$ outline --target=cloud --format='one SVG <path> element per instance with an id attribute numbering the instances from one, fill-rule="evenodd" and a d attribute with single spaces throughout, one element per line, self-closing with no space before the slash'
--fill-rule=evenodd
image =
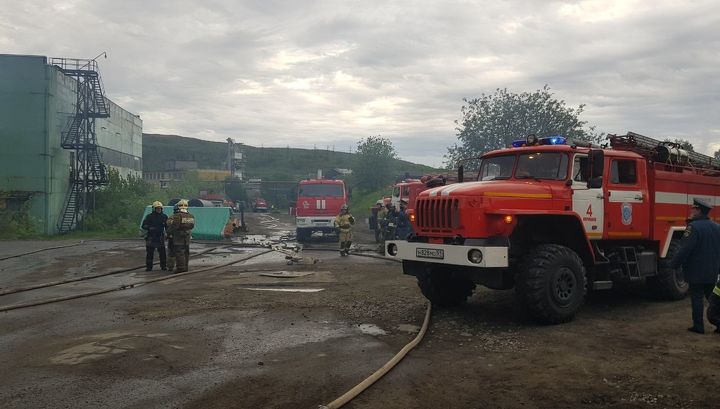
<path id="1" fill-rule="evenodd" d="M 693 2 L 621 0 L 605 1 L 496 1 L 336 2 L 328 0 L 288 1 L 153 1 L 67 0 L 48 6 L 46 2 L 0 0 L 0 47 L 7 53 L 89 58 L 107 50 L 109 59 L 100 61 L 103 80 L 109 97 L 143 118 L 145 132 L 170 133 L 221 141 L 229 137 L 250 145 L 309 147 L 335 145 L 341 150 L 352 149 L 360 138 L 379 134 L 392 140 L 402 158 L 414 158 L 438 167 L 447 148 L 455 142 L 455 120 L 459 119 L 463 96 L 470 98 L 505 87 L 512 92 L 533 91 L 548 83 L 555 95 L 572 106 L 587 104 L 582 118 L 603 132 L 618 133 L 630 130 L 660 139 L 680 137 L 691 141 L 699 152 L 711 153 L 720 148 L 720 135 L 716 117 L 720 101 L 718 18 L 714 1 L 702 0 Z"/>

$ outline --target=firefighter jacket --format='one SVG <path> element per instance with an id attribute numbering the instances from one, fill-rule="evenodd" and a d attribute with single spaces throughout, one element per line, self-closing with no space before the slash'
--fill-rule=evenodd
<path id="1" fill-rule="evenodd" d="M 720 271 L 720 226 L 705 216 L 691 220 L 686 229 L 681 242 L 681 248 L 673 258 L 672 263 L 673 268 L 683 267 L 683 271 L 686 281 L 693 284 L 711 284 L 716 282 Z"/>
<path id="2" fill-rule="evenodd" d="M 191 232 L 195 225 L 195 220 L 193 215 L 188 212 L 181 211 L 174 214 L 167 220 L 167 227 L 168 235 L 172 237 L 174 246 L 182 246 L 189 245 L 191 236 Z"/>
<path id="3" fill-rule="evenodd" d="M 165 233 L 166 229 L 166 221 L 168 220 L 168 216 L 163 213 L 158 213 L 154 211 L 147 215 L 143 221 L 141 228 L 146 231 L 145 238 L 147 247 L 157 247 L 164 246 Z"/>
<path id="4" fill-rule="evenodd" d="M 356 222 L 354 218 L 350 213 L 341 214 L 335 217 L 334 226 L 339 228 L 341 232 L 348 232 L 351 230 L 351 226 Z"/>

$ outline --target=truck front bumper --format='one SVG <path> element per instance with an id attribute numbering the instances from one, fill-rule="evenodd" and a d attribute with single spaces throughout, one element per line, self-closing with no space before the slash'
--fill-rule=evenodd
<path id="1" fill-rule="evenodd" d="M 296 225 L 298 228 L 319 229 L 334 229 L 334 217 L 319 217 L 306 216 L 302 217 L 296 217 Z"/>
<path id="2" fill-rule="evenodd" d="M 397 259 L 442 264 L 448 264 L 469 267 L 492 268 L 501 268 L 508 267 L 508 247 L 473 246 L 457 245 L 434 244 L 396 240 L 385 242 L 385 252 L 387 256 Z"/>

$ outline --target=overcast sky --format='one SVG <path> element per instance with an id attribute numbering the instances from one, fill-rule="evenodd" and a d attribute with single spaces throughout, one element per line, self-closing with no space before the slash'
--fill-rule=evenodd
<path id="1" fill-rule="evenodd" d="M 402 159 L 439 166 L 448 147 L 456 141 L 455 120 L 459 119 L 462 100 L 503 88 L 513 92 L 535 91 L 547 83 L 557 98 L 572 106 L 587 104 L 582 118 L 605 133 L 624 133 L 629 130 L 658 138 L 682 138 L 690 140 L 699 152 L 711 154 L 720 148 L 720 7 L 716 1 L 621 0 L 583 1 L 372 1 L 181 0 L 165 1 L 141 0 L 24 1 L 0 0 L 0 53 L 90 58 L 106 50 L 109 58 L 101 60 L 101 73 L 108 96 L 126 109 L 141 116 L 145 133 L 164 133 L 220 141 L 228 137 L 253 146 L 354 149 L 361 138 L 378 135 L 391 139 Z"/>

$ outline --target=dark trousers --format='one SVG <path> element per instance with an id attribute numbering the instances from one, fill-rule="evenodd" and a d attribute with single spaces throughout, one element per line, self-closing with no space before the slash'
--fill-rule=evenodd
<path id="1" fill-rule="evenodd" d="M 146 269 L 151 270 L 153 265 L 153 261 L 155 249 L 158 251 L 160 258 L 160 265 L 162 269 L 166 269 L 166 250 L 164 245 L 156 247 L 146 245 Z"/>
<path id="2" fill-rule="evenodd" d="M 709 298 L 712 293 L 715 284 L 693 283 L 689 283 L 689 289 L 691 300 L 692 313 L 693 327 L 704 330 L 704 300 Z"/>

